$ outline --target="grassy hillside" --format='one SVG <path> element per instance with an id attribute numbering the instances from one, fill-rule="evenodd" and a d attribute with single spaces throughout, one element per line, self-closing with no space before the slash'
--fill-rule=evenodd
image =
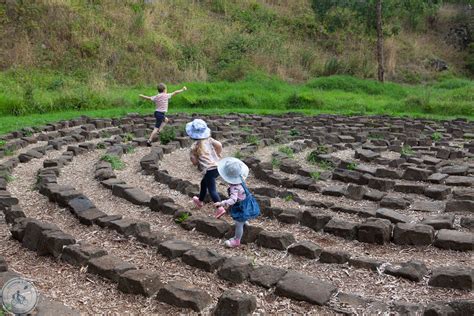
<path id="1" fill-rule="evenodd" d="M 91 87 L 104 87 L 111 83 L 132 84 L 143 84 L 161 81 L 169 82 L 223 80 L 239 80 L 256 70 L 279 77 L 289 82 L 300 82 L 318 76 L 345 74 L 365 78 L 373 78 L 375 74 L 374 42 L 355 29 L 348 28 L 338 32 L 331 32 L 316 18 L 309 0 L 158 0 L 153 1 L 127 0 L 38 0 L 34 1 L 0 1 L 0 70 L 53 70 L 86 82 Z M 385 40 L 387 79 L 400 82 L 418 83 L 436 78 L 439 74 L 431 67 L 431 60 L 439 58 L 445 60 L 453 74 L 462 74 L 466 53 L 446 44 L 444 37 L 447 29 L 458 19 L 459 10 L 452 6 L 444 6 L 432 24 L 423 23 L 415 30 L 403 26 L 399 35 Z"/>
<path id="2" fill-rule="evenodd" d="M 469 80 L 447 78 L 431 84 L 423 85 L 405 85 L 393 83 L 382 84 L 376 81 L 344 76 L 323 77 L 311 80 L 303 84 L 291 84 L 276 78 L 261 74 L 253 74 L 238 82 L 219 81 L 211 83 L 195 82 L 185 83 L 190 90 L 173 98 L 170 102 L 171 112 L 227 113 L 232 112 L 257 113 L 273 113 L 298 112 L 309 114 L 328 113 L 351 114 L 382 114 L 420 116 L 438 118 L 466 117 L 474 120 L 474 82 Z M 151 114 L 154 108 L 152 103 L 138 98 L 139 93 L 150 95 L 156 94 L 156 87 L 147 85 L 130 87 L 117 85 L 101 91 L 89 89 L 74 78 L 55 74 L 29 74 L 29 80 L 35 88 L 23 92 L 21 79 L 25 74 L 18 78 L 13 73 L 8 76 L 0 77 L 0 91 L 8 91 L 0 94 L 0 133 L 57 120 L 75 117 L 81 114 L 106 117 L 124 115 L 130 112 L 147 113 Z M 170 85 L 170 92 L 182 86 Z M 19 113 L 23 116 L 11 116 Z"/>

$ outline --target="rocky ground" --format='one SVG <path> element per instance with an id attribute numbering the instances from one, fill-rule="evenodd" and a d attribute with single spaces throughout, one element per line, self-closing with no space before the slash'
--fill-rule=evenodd
<path id="1" fill-rule="evenodd" d="M 194 208 L 190 198 L 197 192 L 202 174 L 189 163 L 190 140 L 180 130 L 175 141 L 147 148 L 145 137 L 153 123 L 152 118 L 132 115 L 119 120 L 82 118 L 4 135 L 5 145 L 0 151 L 0 239 L 0 283 L 16 275 L 31 279 L 43 296 L 37 310 L 61 314 L 132 313 L 158 314 L 211 313 L 231 315 L 239 312 L 245 314 L 311 313 L 316 314 L 354 313 L 359 314 L 391 312 L 420 314 L 446 309 L 457 315 L 473 311 L 472 271 L 474 191 L 474 124 L 462 120 L 439 122 L 425 120 L 331 116 L 282 118 L 244 115 L 206 118 L 216 138 L 224 144 L 224 156 L 238 156 L 252 168 L 247 183 L 259 202 L 263 214 L 246 226 L 243 245 L 237 249 L 225 249 L 223 242 L 232 235 L 232 219 L 227 215 L 215 221 L 211 202 L 201 209 Z M 124 164 L 119 169 L 101 159 L 105 155 L 115 157 Z M 176 115 L 171 125 L 181 126 L 190 118 Z M 219 179 L 218 190 L 225 197 L 226 185 Z M 229 301 L 237 308 L 228 310 Z"/>

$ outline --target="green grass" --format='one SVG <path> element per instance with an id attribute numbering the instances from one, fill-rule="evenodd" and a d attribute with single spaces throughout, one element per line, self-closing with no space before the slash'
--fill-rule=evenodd
<path id="1" fill-rule="evenodd" d="M 252 145 L 258 146 L 260 142 L 259 138 L 255 135 L 248 135 L 245 140 L 245 142 L 246 142 Z"/>
<path id="2" fill-rule="evenodd" d="M 0 140 L 0 148 L 3 148 L 5 146 L 6 142 L 5 140 Z"/>
<path id="3" fill-rule="evenodd" d="M 443 137 L 441 133 L 439 132 L 435 132 L 431 135 L 431 139 L 434 141 L 438 141 L 442 140 Z"/>
<path id="4" fill-rule="evenodd" d="M 348 170 L 354 170 L 358 167 L 357 163 L 353 162 L 352 162 L 348 164 L 347 167 Z"/>
<path id="5" fill-rule="evenodd" d="M 278 151 L 285 154 L 287 157 L 292 158 L 294 157 L 294 152 L 290 147 L 286 146 L 282 146 L 278 148 Z"/>
<path id="6" fill-rule="evenodd" d="M 182 213 L 175 219 L 175 223 L 180 224 L 187 220 L 190 216 L 190 214 L 185 212 L 186 213 Z"/>
<path id="7" fill-rule="evenodd" d="M 321 174 L 321 173 L 317 171 L 315 172 L 311 172 L 310 175 L 311 178 L 317 181 L 320 180 Z"/>
<path id="8" fill-rule="evenodd" d="M 281 163 L 281 161 L 280 160 L 276 158 L 272 158 L 272 161 L 271 161 L 273 168 L 279 168 Z"/>
<path id="9" fill-rule="evenodd" d="M 242 159 L 244 157 L 242 153 L 240 151 L 236 151 L 233 155 L 233 157 L 237 158 L 238 159 Z"/>
<path id="10" fill-rule="evenodd" d="M 414 150 L 408 145 L 404 145 L 401 150 L 401 154 L 405 156 L 410 156 L 414 154 Z"/>
<path id="11" fill-rule="evenodd" d="M 289 202 L 294 200 L 294 196 L 290 194 L 291 195 L 287 195 L 284 199 L 285 201 Z"/>
<path id="12" fill-rule="evenodd" d="M 303 84 L 290 84 L 275 78 L 259 74 L 248 75 L 245 80 L 234 82 L 197 82 L 185 83 L 189 90 L 173 98 L 170 102 L 170 113 L 178 112 L 211 114 L 242 113 L 283 115 L 289 111 L 309 115 L 328 113 L 347 115 L 360 114 L 368 115 L 381 114 L 439 119 L 448 119 L 458 117 L 474 119 L 474 82 L 468 80 L 452 79 L 424 85 L 411 86 L 392 83 L 382 84 L 372 80 L 366 80 L 345 76 L 321 77 Z M 24 80 L 11 72 L 0 72 L 0 134 L 30 126 L 35 126 L 66 119 L 70 119 L 83 115 L 94 117 L 117 117 L 132 113 L 151 114 L 154 108 L 152 103 L 138 98 L 139 93 L 150 95 L 157 93 L 153 86 L 129 86 L 109 85 L 99 91 L 90 88 L 87 83 L 65 75 L 45 72 L 39 73 L 32 71 L 29 85 L 33 85 L 32 91 L 26 91 Z M 48 89 L 52 82 L 62 78 L 66 84 L 57 89 Z M 172 91 L 180 86 L 170 85 L 168 90 Z"/>
<path id="13" fill-rule="evenodd" d="M 100 160 L 108 162 L 112 165 L 112 169 L 117 170 L 121 170 L 125 168 L 125 163 L 118 157 L 119 156 L 106 154 L 102 156 Z"/>

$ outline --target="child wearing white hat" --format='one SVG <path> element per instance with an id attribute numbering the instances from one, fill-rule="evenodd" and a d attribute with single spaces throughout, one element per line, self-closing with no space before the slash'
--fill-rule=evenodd
<path id="1" fill-rule="evenodd" d="M 194 196 L 193 201 L 197 208 L 201 208 L 204 204 L 204 200 L 208 191 L 214 203 L 219 202 L 221 200 L 216 187 L 216 179 L 219 175 L 217 168 L 217 164 L 220 158 L 222 151 L 222 144 L 218 141 L 210 137 L 211 132 L 206 123 L 201 119 L 196 119 L 186 124 L 186 131 L 189 137 L 196 141 L 191 147 L 190 154 L 191 162 L 201 170 L 204 175 L 201 184 L 199 196 Z M 226 213 L 225 209 L 221 206 L 216 206 L 215 217 L 219 218 Z"/>
<path id="2" fill-rule="evenodd" d="M 254 218 L 259 215 L 260 211 L 257 203 L 246 186 L 244 180 L 248 177 L 249 169 L 245 163 L 236 158 L 230 157 L 220 160 L 217 167 L 220 175 L 230 185 L 228 189 L 229 199 L 215 203 L 216 206 L 225 207 L 230 207 L 231 215 L 235 222 L 235 236 L 234 237 L 224 242 L 226 246 L 232 248 L 239 247 L 243 232 L 244 226 L 248 220 Z"/>

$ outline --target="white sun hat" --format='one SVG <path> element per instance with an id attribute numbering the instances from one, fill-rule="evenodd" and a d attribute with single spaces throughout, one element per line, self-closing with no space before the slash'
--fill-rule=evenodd
<path id="1" fill-rule="evenodd" d="M 227 183 L 234 184 L 242 184 L 242 178 L 245 179 L 247 178 L 249 173 L 249 169 L 247 165 L 239 159 L 232 157 L 228 157 L 223 159 L 218 162 L 218 170 L 219 174 Z"/>
<path id="2" fill-rule="evenodd" d="M 201 119 L 194 119 L 193 121 L 186 124 L 186 132 L 190 138 L 198 140 L 201 139 L 205 139 L 209 137 L 210 137 L 211 132 L 207 125 L 205 121 Z"/>

